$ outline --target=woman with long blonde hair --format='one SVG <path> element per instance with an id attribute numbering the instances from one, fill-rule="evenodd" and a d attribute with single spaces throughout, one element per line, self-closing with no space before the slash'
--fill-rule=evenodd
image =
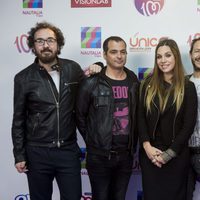
<path id="1" fill-rule="evenodd" d="M 188 140 L 193 131 L 195 125 L 197 109 L 197 97 L 194 84 L 185 78 L 184 70 L 179 49 L 176 42 L 171 39 L 166 39 L 161 41 L 160 41 L 155 50 L 155 63 L 152 75 L 151 75 L 142 81 L 140 91 L 139 122 L 139 135 L 141 147 L 140 150 L 140 163 L 142 171 L 142 178 L 144 194 L 144 200 L 184 200 L 186 197 L 185 193 L 186 191 L 187 177 L 189 165 L 189 157 Z"/>

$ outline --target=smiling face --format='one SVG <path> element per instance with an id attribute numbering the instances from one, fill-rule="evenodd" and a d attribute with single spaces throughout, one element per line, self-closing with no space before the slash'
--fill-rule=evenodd
<path id="1" fill-rule="evenodd" d="M 157 51 L 156 56 L 156 60 L 158 68 L 163 72 L 164 76 L 167 75 L 173 75 L 173 73 L 175 66 L 175 59 L 174 55 L 169 46 L 163 45 L 165 46 L 160 46 Z"/>
<path id="2" fill-rule="evenodd" d="M 192 52 L 190 54 L 191 60 L 195 71 L 200 71 L 200 40 L 199 40 L 195 42 L 193 48 Z"/>
<path id="3" fill-rule="evenodd" d="M 56 37 L 53 31 L 47 28 L 45 29 L 40 29 L 35 33 L 34 38 L 35 41 L 34 46 L 35 55 L 38 57 L 40 63 L 46 64 L 50 64 L 54 62 L 55 62 L 56 58 L 58 54 L 58 45 L 56 39 Z M 47 39 L 51 41 L 51 42 L 44 41 L 44 44 L 41 44 L 41 39 L 42 40 L 47 40 Z M 39 40 L 40 42 L 38 42 Z M 55 42 L 52 42 L 53 41 Z"/>

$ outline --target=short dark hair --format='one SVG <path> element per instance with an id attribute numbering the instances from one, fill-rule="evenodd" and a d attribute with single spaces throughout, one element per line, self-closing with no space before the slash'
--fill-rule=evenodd
<path id="1" fill-rule="evenodd" d="M 59 48 L 58 53 L 59 54 L 61 53 L 61 49 L 64 45 L 65 44 L 65 40 L 63 34 L 60 29 L 53 25 L 47 22 L 42 22 L 40 23 L 36 23 L 36 26 L 31 28 L 29 32 L 28 33 L 27 43 L 29 48 L 31 48 L 33 53 L 34 53 L 33 49 L 34 45 L 34 36 L 37 31 L 41 29 L 49 29 L 53 31 L 56 37 L 57 43 Z"/>
<path id="2" fill-rule="evenodd" d="M 200 37 L 193 39 L 191 43 L 190 49 L 189 53 L 190 51 L 190 55 L 192 53 L 194 46 L 194 44 L 198 41 L 200 41 Z"/>
<path id="3" fill-rule="evenodd" d="M 120 41 L 124 42 L 125 46 L 127 46 L 126 42 L 120 37 L 118 36 L 111 36 L 109 37 L 104 41 L 103 46 L 103 50 L 105 53 L 106 55 L 108 50 L 108 45 L 109 41 L 111 41 L 120 42 Z"/>

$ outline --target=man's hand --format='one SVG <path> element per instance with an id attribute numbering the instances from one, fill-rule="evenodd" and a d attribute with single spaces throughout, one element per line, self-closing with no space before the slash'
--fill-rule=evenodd
<path id="1" fill-rule="evenodd" d="M 90 76 L 92 75 L 100 72 L 102 68 L 102 66 L 97 64 L 93 64 L 89 66 L 85 71 L 85 75 L 89 77 Z"/>
<path id="2" fill-rule="evenodd" d="M 23 173 L 28 171 L 26 164 L 26 162 L 24 161 L 18 163 L 16 163 L 15 166 L 17 170 L 19 173 Z"/>

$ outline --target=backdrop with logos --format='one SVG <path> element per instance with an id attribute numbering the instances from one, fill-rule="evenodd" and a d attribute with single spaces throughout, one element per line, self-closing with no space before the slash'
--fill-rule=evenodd
<path id="1" fill-rule="evenodd" d="M 66 42 L 60 57 L 67 58 L 77 61 L 84 69 L 96 61 L 101 61 L 105 63 L 102 56 L 102 44 L 105 39 L 112 35 L 117 35 L 122 37 L 127 43 L 128 58 L 126 66 L 134 71 L 141 80 L 143 78 L 152 71 L 154 59 L 154 50 L 160 38 L 167 37 L 172 38 L 176 40 L 180 48 L 185 69 L 187 73 L 192 73 L 192 67 L 189 55 L 190 44 L 192 39 L 200 36 L 199 22 L 200 16 L 200 0 L 166 0 L 77 0 L 19 0 L 15 1 L 9 0 L 2 0 L 0 8 L 0 25 L 1 29 L 0 34 L 0 55 L 1 59 L 0 74 L 0 91 L 1 95 L 0 112 L 1 135 L 0 144 L 0 200 L 29 200 L 27 181 L 25 174 L 18 174 L 14 167 L 14 161 L 12 153 L 11 128 L 13 107 L 13 79 L 15 74 L 33 62 L 34 56 L 31 52 L 26 43 L 27 33 L 36 22 L 47 21 L 53 23 L 63 31 Z M 133 165 L 133 172 L 127 193 L 127 200 L 140 200 L 142 192 L 140 170 L 137 155 L 135 155 L 135 159 Z M 82 150 L 82 171 L 81 169 L 83 191 L 82 200 L 91 200 L 91 194 L 90 184 L 85 166 L 85 145 L 80 135 L 78 133 L 78 142 Z M 200 183 L 197 181 L 194 200 L 200 199 Z M 54 182 L 54 189 L 53 200 L 59 199 L 58 187 Z"/>

